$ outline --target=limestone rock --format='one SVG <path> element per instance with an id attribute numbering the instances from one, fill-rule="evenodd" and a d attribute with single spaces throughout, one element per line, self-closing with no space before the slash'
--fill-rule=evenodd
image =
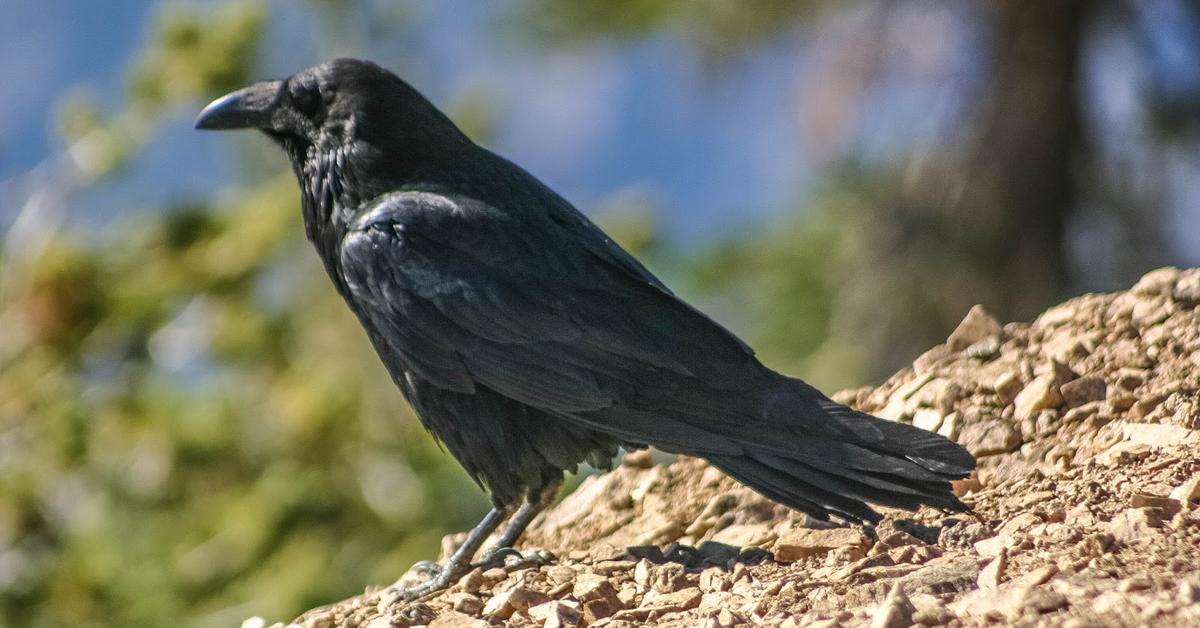
<path id="1" fill-rule="evenodd" d="M 1071 408 L 1077 407 L 1089 402 L 1105 400 L 1107 391 L 1107 385 L 1103 378 L 1098 376 L 1085 376 L 1063 384 L 1060 388 L 1061 395 L 1067 406 Z"/>
<path id="2" fill-rule="evenodd" d="M 1020 420 L 1035 417 L 1041 410 L 1058 407 L 1062 401 L 1058 388 L 1055 384 L 1057 377 L 1052 373 L 1047 373 L 1038 376 L 1019 392 L 1014 400 L 1015 409 L 1014 416 Z"/>
<path id="3" fill-rule="evenodd" d="M 946 344 L 952 351 L 961 351 L 978 342 L 992 336 L 998 336 L 1003 332 L 1000 324 L 980 305 L 974 305 L 947 339 Z"/>
<path id="4" fill-rule="evenodd" d="M 776 543 L 773 550 L 776 560 L 783 562 L 791 562 L 813 556 L 821 556 L 840 548 L 865 548 L 869 542 L 865 535 L 860 531 L 852 528 L 839 528 L 820 530 L 801 528 L 786 532 Z"/>
<path id="5" fill-rule="evenodd" d="M 872 615 L 871 628 L 906 628 L 913 624 L 913 615 L 916 610 L 900 585 L 894 585 L 883 602 Z"/>

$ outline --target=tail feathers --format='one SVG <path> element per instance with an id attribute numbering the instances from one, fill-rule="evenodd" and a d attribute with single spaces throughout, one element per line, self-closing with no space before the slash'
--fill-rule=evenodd
<path id="1" fill-rule="evenodd" d="M 807 412 L 800 412 L 801 420 L 792 419 L 808 434 L 772 442 L 738 440 L 744 450 L 738 455 L 711 455 L 707 458 L 718 468 L 769 498 L 821 520 L 834 516 L 848 521 L 876 523 L 882 518 L 868 503 L 916 511 L 922 504 L 953 511 L 969 510 L 953 493 L 949 481 L 965 477 L 975 468 L 975 460 L 964 448 L 934 433 L 861 413 L 836 403 L 810 388 L 818 397 L 808 397 Z"/>
<path id="2" fill-rule="evenodd" d="M 857 523 L 876 523 L 882 518 L 868 503 L 914 511 L 924 504 L 952 511 L 965 511 L 968 507 L 953 495 L 949 482 L 914 481 L 896 476 L 874 476 L 856 473 L 849 469 L 842 474 L 815 469 L 803 463 L 768 454 L 761 456 L 725 456 L 710 458 L 710 462 L 730 476 L 771 499 L 823 521 L 828 521 L 831 515 Z"/>
<path id="3" fill-rule="evenodd" d="M 809 484 L 747 456 L 721 456 L 709 458 L 709 462 L 734 479 L 750 487 L 764 496 L 788 507 L 805 513 L 819 520 L 828 521 L 831 514 L 849 521 L 876 523 L 881 519 L 880 515 L 860 501 L 833 493 L 815 485 Z"/>
<path id="4" fill-rule="evenodd" d="M 885 420 L 849 408 L 826 399 L 820 405 L 843 429 L 848 441 L 882 453 L 902 456 L 928 470 L 951 479 L 966 477 L 975 467 L 976 461 L 965 448 L 937 434 L 914 427 Z"/>

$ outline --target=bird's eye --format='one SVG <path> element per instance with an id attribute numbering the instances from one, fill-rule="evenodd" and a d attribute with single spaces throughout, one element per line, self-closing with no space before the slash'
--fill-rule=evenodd
<path id="1" fill-rule="evenodd" d="M 310 117 L 316 113 L 320 106 L 322 99 L 318 87 L 314 84 L 303 82 L 294 82 L 288 87 L 294 108 L 303 115 Z"/>

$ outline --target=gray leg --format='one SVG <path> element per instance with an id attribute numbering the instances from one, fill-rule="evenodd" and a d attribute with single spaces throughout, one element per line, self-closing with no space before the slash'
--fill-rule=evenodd
<path id="1" fill-rule="evenodd" d="M 470 561 L 482 544 L 499 526 L 507 514 L 508 510 L 495 506 L 468 535 L 467 539 L 441 566 L 431 565 L 425 569 L 433 574 L 430 579 L 422 584 L 410 587 L 393 587 L 398 600 L 410 601 L 449 586 L 471 568 Z"/>
<path id="2" fill-rule="evenodd" d="M 562 483 L 556 482 L 530 494 L 523 505 L 514 514 L 503 532 L 476 565 L 486 568 L 503 566 L 506 558 L 510 556 L 521 558 L 521 554 L 514 549 L 515 545 L 528 526 L 536 516 L 550 504 Z"/>

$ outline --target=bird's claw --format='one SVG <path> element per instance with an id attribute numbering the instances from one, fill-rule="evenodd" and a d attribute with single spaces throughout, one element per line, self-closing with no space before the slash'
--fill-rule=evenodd
<path id="1" fill-rule="evenodd" d="M 436 578 L 443 570 L 441 565 L 433 561 L 426 560 L 422 560 L 413 565 L 409 573 L 422 577 L 426 580 L 431 580 Z"/>
<path id="2" fill-rule="evenodd" d="M 476 562 L 470 566 L 484 570 L 495 568 L 532 567 L 540 565 L 553 561 L 553 555 L 544 550 L 540 550 L 524 554 L 510 547 L 498 547 L 490 550 Z"/>
<path id="3" fill-rule="evenodd" d="M 467 570 L 462 568 L 455 570 L 431 561 L 421 561 L 413 565 L 402 580 L 384 591 L 382 598 L 388 605 L 404 602 L 410 602 L 430 594 L 449 587 L 455 576 L 459 576 Z M 414 584 L 402 584 L 414 580 L 420 580 Z"/>
<path id="4" fill-rule="evenodd" d="M 448 579 L 439 575 L 418 585 L 404 586 L 398 584 L 388 588 L 381 597 L 387 605 L 411 602 L 427 595 L 448 587 Z"/>

